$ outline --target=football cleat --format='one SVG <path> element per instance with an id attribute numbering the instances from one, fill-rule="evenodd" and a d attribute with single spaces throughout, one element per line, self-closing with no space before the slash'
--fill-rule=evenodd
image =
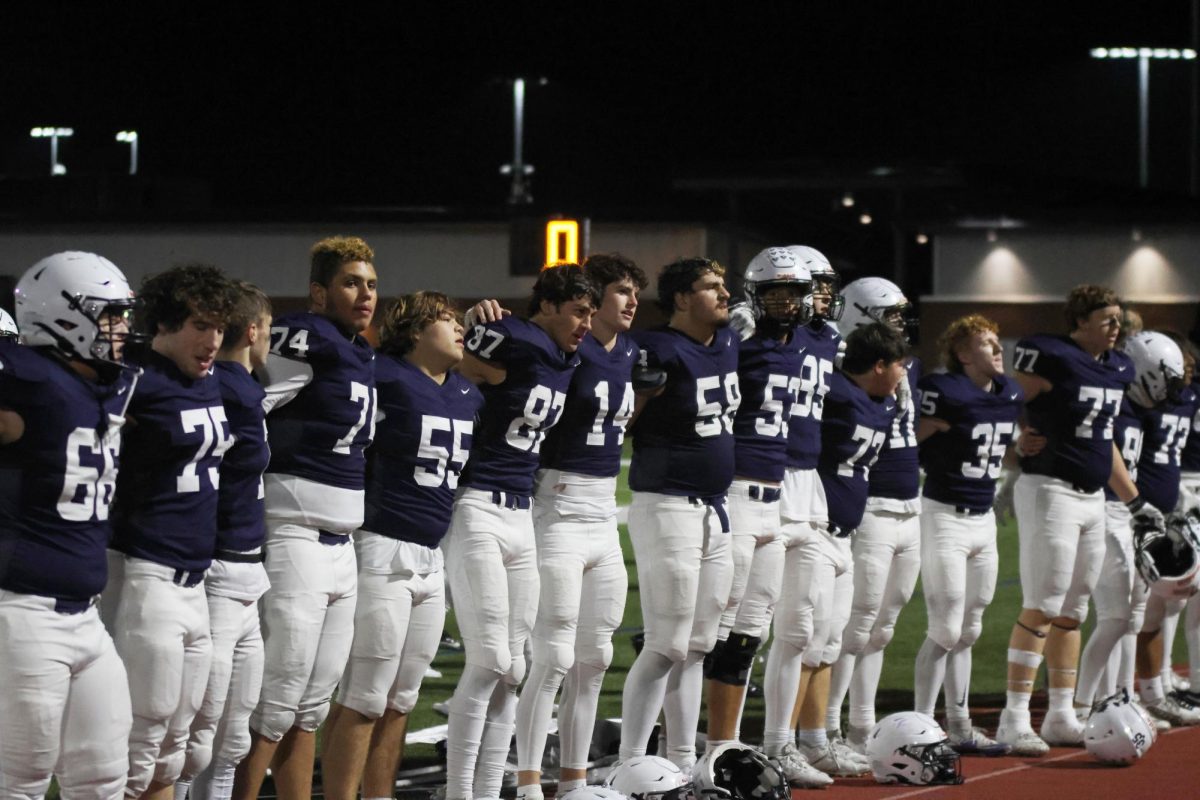
<path id="1" fill-rule="evenodd" d="M 1163 720 L 1174 726 L 1190 726 L 1200 724 L 1200 710 L 1175 694 L 1168 694 L 1158 701 L 1153 703 L 1143 702 L 1144 709 L 1154 718 Z"/>
<path id="2" fill-rule="evenodd" d="M 996 737 L 997 742 L 1011 746 L 1011 755 L 1027 757 L 1040 757 L 1049 752 L 1049 745 L 1031 729 L 1029 711 L 1021 712 L 1003 709 Z"/>
<path id="3" fill-rule="evenodd" d="M 833 784 L 833 779 L 828 775 L 812 766 L 799 752 L 794 743 L 787 743 L 779 753 L 773 759 L 789 784 L 797 788 L 813 789 L 827 786 Z"/>
<path id="4" fill-rule="evenodd" d="M 1076 716 L 1073 708 L 1065 711 L 1048 711 L 1044 719 L 1040 731 L 1041 739 L 1048 745 L 1052 747 L 1080 747 L 1084 745 L 1085 728 Z"/>
<path id="5" fill-rule="evenodd" d="M 797 747 L 798 751 L 808 762 L 813 767 L 833 777 L 855 777 L 863 775 L 870 771 L 870 766 L 864 757 L 852 751 L 847 747 L 831 741 L 822 746 L 810 747 L 802 744 Z"/>
<path id="6" fill-rule="evenodd" d="M 963 755 L 976 755 L 988 757 L 995 757 L 1007 755 L 1012 751 L 1012 746 L 989 737 L 983 729 L 971 726 L 968 719 L 965 727 L 961 728 L 952 727 L 948 734 L 949 745 L 957 752 Z"/>

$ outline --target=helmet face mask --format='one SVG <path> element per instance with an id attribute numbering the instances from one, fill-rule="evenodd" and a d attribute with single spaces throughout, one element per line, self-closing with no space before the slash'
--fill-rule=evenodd
<path id="1" fill-rule="evenodd" d="M 16 322 L 10 314 L 4 309 L 0 309 L 0 340 L 10 339 L 14 340 L 18 338 L 19 332 Z"/>
<path id="2" fill-rule="evenodd" d="M 801 263 L 789 248 L 771 247 L 759 252 L 750 262 L 743 276 L 744 291 L 756 324 L 766 335 L 773 337 L 784 335 L 793 327 L 808 322 L 812 315 L 811 278 L 808 268 Z"/>
<path id="3" fill-rule="evenodd" d="M 788 800 L 791 791 L 780 769 L 761 753 L 739 742 L 727 742 L 708 753 L 697 763 L 695 771 L 695 794 L 703 800 Z"/>
<path id="4" fill-rule="evenodd" d="M 1166 530 L 1135 531 L 1135 557 L 1136 567 L 1152 593 L 1167 598 L 1187 598 L 1193 593 L 1197 578 L 1200 574 L 1200 521 L 1195 512 L 1173 513 L 1166 516 Z"/>
<path id="5" fill-rule="evenodd" d="M 844 307 L 844 300 L 840 295 L 841 283 L 840 278 L 826 257 L 819 251 L 812 247 L 797 245 L 792 245 L 785 248 L 798 262 L 806 267 L 812 279 L 812 287 L 811 294 L 814 300 L 811 318 L 832 321 L 841 319 Z M 815 300 L 820 298 L 825 306 L 824 310 L 817 308 Z"/>

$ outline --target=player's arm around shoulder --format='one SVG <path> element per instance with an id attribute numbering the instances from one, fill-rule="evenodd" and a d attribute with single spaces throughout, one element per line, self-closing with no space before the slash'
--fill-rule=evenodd
<path id="1" fill-rule="evenodd" d="M 918 389 L 920 400 L 920 413 L 916 433 L 918 444 L 922 443 L 935 434 L 949 431 L 952 426 L 950 422 L 943 418 L 945 411 L 944 406 L 946 402 L 939 387 L 933 380 L 933 376 L 927 376 L 918 380 Z"/>
<path id="2" fill-rule="evenodd" d="M 474 322 L 468 330 L 464 345 L 464 356 L 457 369 L 461 375 L 477 385 L 499 385 L 507 379 L 507 363 L 514 350 L 513 333 L 507 320 L 509 313 L 500 307 L 497 301 L 485 300 L 477 304 L 468 312 L 467 319 Z"/>
<path id="3" fill-rule="evenodd" d="M 20 440 L 24 434 L 25 426 L 24 419 L 16 411 L 0 408 L 0 445 L 10 445 Z"/>

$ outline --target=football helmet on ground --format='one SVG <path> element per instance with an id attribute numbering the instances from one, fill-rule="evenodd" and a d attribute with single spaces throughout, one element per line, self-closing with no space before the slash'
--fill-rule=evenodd
<path id="1" fill-rule="evenodd" d="M 693 781 L 678 766 L 661 757 L 645 755 L 631 758 L 618 764 L 606 779 L 604 786 L 620 793 L 632 800 L 694 800 L 695 796 Z"/>
<path id="2" fill-rule="evenodd" d="M 932 717 L 915 711 L 892 714 L 880 721 L 874 728 L 867 741 L 867 753 L 875 780 L 880 783 L 900 783 L 912 785 L 959 784 L 963 782 L 959 755 L 951 746 L 945 733 Z"/>
<path id="3" fill-rule="evenodd" d="M 733 741 L 720 745 L 702 757 L 697 763 L 694 774 L 696 797 L 716 800 L 788 800 L 791 791 L 780 769 L 761 753 L 739 742 Z"/>
<path id="4" fill-rule="evenodd" d="M 1156 729 L 1151 719 L 1138 705 L 1132 702 L 1127 691 L 1123 690 L 1096 703 L 1093 708 L 1086 724 L 1084 743 L 1087 752 L 1102 763 L 1122 766 L 1131 764 L 1143 756 L 1156 739 Z"/>

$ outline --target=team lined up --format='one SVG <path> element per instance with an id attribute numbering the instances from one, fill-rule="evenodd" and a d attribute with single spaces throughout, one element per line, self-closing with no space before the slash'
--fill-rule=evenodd
<path id="1" fill-rule="evenodd" d="M 810 247 L 769 248 L 746 270 L 746 302 L 731 309 L 720 264 L 685 258 L 664 268 L 656 286 L 666 326 L 630 332 L 645 276 L 630 260 L 608 255 L 543 271 L 523 319 L 486 300 L 470 310 L 467 334 L 448 298 L 431 291 L 403 297 L 384 314 L 378 353 L 362 337 L 376 310 L 374 255 L 362 240 L 334 238 L 313 246 L 309 311 L 273 319 L 262 292 L 202 265 L 171 269 L 144 282 L 135 319 L 129 286 L 114 265 L 93 254 L 59 253 L 30 268 L 15 291 L 22 344 L 0 344 L 0 443 L 5 473 L 0 534 L 0 643 L 17 657 L 1 661 L 0 796 L 41 796 L 55 773 L 66 796 L 256 796 L 269 766 L 281 796 L 309 797 L 318 726 L 326 797 L 391 797 L 408 715 L 441 636 L 449 584 L 467 663 L 450 704 L 446 798 L 498 797 L 510 741 L 517 735 L 519 797 L 540 797 L 542 757 L 559 689 L 560 793 L 582 789 L 598 699 L 628 583 L 617 532 L 615 489 L 626 425 L 633 435 L 629 527 L 638 569 L 646 641 L 624 685 L 620 771 L 636 776 L 667 768 L 644 757 L 654 722 L 665 715 L 665 754 L 682 775 L 696 769 L 696 732 L 708 678 L 707 760 L 737 739 L 750 663 L 769 632 L 764 750 L 793 785 L 813 788 L 872 768 L 864 754 L 885 647 L 921 572 L 931 625 L 917 662 L 916 710 L 930 714 L 944 684 L 950 741 L 963 751 L 1044 753 L 1028 722 L 1028 698 L 1044 645 L 1051 689 L 1045 740 L 1081 744 L 1083 731 L 1072 707 L 1079 624 L 1093 588 L 1107 642 L 1140 629 L 1132 539 L 1173 542 L 1161 513 L 1177 505 L 1156 489 L 1178 479 L 1194 396 L 1181 394 L 1183 355 L 1146 333 L 1141 359 L 1113 351 L 1115 295 L 1083 286 L 1067 300 L 1071 335 L 1022 340 L 1015 379 L 1004 376 L 996 326 L 976 315 L 955 322 L 942 339 L 947 371 L 925 375 L 907 347 L 904 294 L 883 279 L 861 279 L 841 290 L 828 260 Z M 1025 603 L 1010 646 L 1010 698 L 996 742 L 970 723 L 970 652 L 996 583 L 994 486 L 1023 412 L 1028 429 L 1017 493 Z M 1132 662 L 1124 658 L 1102 677 L 1107 645 L 1088 646 L 1079 700 L 1127 681 Z M 1156 689 L 1151 665 L 1141 694 L 1153 711 L 1195 722 L 1190 704 Z M 1097 587 L 1108 487 L 1110 569 Z M 1156 467 L 1134 472 L 1138 422 Z M 833 737 L 850 694 L 848 743 Z"/>

